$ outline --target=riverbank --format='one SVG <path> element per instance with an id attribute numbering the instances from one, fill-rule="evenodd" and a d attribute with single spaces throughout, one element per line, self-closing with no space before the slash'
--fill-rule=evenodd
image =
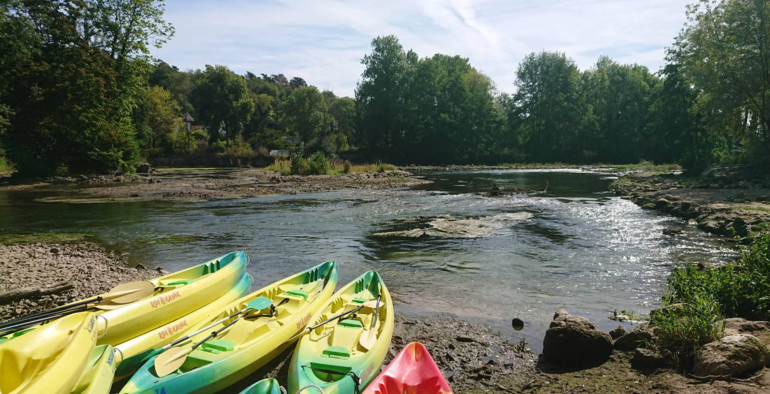
<path id="1" fill-rule="evenodd" d="M 330 191 L 346 189 L 366 189 L 377 190 L 409 187 L 426 183 L 427 181 L 406 171 L 396 170 L 377 172 L 364 172 L 336 175 L 282 175 L 276 172 L 259 169 L 205 168 L 166 168 L 153 171 L 146 175 L 126 176 L 107 176 L 64 178 L 53 178 L 42 181 L 15 185 L 11 184 L 0 185 L 0 190 L 23 190 L 51 188 L 66 184 L 75 194 L 71 197 L 46 200 L 52 202 L 146 201 L 151 200 L 178 201 L 203 201 Z"/>
<path id="2" fill-rule="evenodd" d="M 721 236 L 731 237 L 736 236 L 745 237 L 764 224 L 770 223 L 770 176 L 748 172 L 740 168 L 724 168 L 709 171 L 699 178 L 686 178 L 681 175 L 657 175 L 643 172 L 628 175 L 618 180 L 612 187 L 615 194 L 632 201 L 643 208 L 686 219 L 701 230 Z"/>

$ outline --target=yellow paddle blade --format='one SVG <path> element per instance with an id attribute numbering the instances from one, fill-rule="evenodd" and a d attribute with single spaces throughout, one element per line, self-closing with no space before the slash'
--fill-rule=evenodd
<path id="1" fill-rule="evenodd" d="M 107 293 L 102 296 L 103 300 L 113 304 L 125 304 L 137 301 L 153 294 L 155 287 L 153 283 L 148 281 L 139 281 L 135 282 L 132 282 L 121 284 L 115 287 Z"/>
<path id="2" fill-rule="evenodd" d="M 377 307 L 377 300 L 371 300 L 362 304 L 364 308 L 365 307 L 367 308 L 376 309 Z"/>
<path id="3" fill-rule="evenodd" d="M 359 343 L 360 345 L 367 350 L 371 350 L 371 349 L 375 344 L 377 340 L 377 335 L 376 330 L 371 329 L 360 336 Z"/>
<path id="4" fill-rule="evenodd" d="M 155 370 L 157 377 L 163 377 L 179 369 L 184 363 L 188 355 L 193 349 L 189 347 L 183 348 L 179 347 L 175 347 L 164 352 L 157 356 L 154 363 Z"/>

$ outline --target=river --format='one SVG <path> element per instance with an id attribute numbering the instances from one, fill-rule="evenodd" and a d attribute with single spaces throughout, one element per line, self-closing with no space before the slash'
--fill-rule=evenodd
<path id="1" fill-rule="evenodd" d="M 233 250 L 245 250 L 250 257 L 249 272 L 253 275 L 256 288 L 326 260 L 339 262 L 340 286 L 369 269 L 380 271 L 393 296 L 397 312 L 410 316 L 448 314 L 474 322 L 488 324 L 515 343 L 523 338 L 534 351 L 542 349 L 542 338 L 555 311 L 561 307 L 595 321 L 605 331 L 624 324 L 608 319 L 614 310 L 645 314 L 658 305 L 669 273 L 676 265 L 702 263 L 721 264 L 738 256 L 731 246 L 682 220 L 647 211 L 608 192 L 611 175 L 580 171 L 467 170 L 426 172 L 421 175 L 435 182 L 417 188 L 380 191 L 354 190 L 191 203 L 157 201 L 81 203 L 45 202 L 49 197 L 73 194 L 69 187 L 30 191 L 0 191 L 0 231 L 8 233 L 73 232 L 94 234 L 107 246 L 128 254 L 130 263 L 173 271 Z M 489 198 L 482 195 L 493 183 L 501 187 L 514 185 L 520 189 L 548 190 L 545 192 Z M 525 328 L 517 333 L 510 326 L 513 316 L 524 320 Z M 682 230 L 678 236 L 663 235 L 665 228 Z"/>

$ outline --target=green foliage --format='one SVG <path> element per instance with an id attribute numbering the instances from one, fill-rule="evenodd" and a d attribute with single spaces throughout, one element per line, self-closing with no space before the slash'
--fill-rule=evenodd
<path id="1" fill-rule="evenodd" d="M 322 152 L 317 152 L 310 156 L 307 162 L 307 175 L 327 175 L 330 171 L 330 166 L 328 160 Z"/>
<path id="2" fill-rule="evenodd" d="M 146 154 L 152 151 L 161 150 L 170 154 L 174 149 L 174 135 L 182 129 L 183 123 L 180 109 L 178 104 L 169 91 L 159 86 L 152 86 L 139 92 L 138 107 L 134 112 L 134 120 L 140 145 L 144 149 Z"/>
<path id="3" fill-rule="evenodd" d="M 766 0 L 737 0 L 725 1 L 701 0 L 688 7 L 687 16 L 688 22 L 668 52 L 669 61 L 680 66 L 682 75 L 699 92 L 694 107 L 702 118 L 707 135 L 701 136 L 700 140 L 722 145 L 715 159 L 725 162 L 741 159 L 767 164 L 770 151 L 770 6 Z"/>
<path id="4" fill-rule="evenodd" d="M 352 166 L 351 162 L 349 160 L 345 160 L 343 164 L 343 172 L 346 174 L 350 173 Z"/>
<path id="5" fill-rule="evenodd" d="M 678 355 L 682 359 L 691 359 L 702 345 L 720 339 L 724 334 L 724 325 L 715 324 L 722 318 L 719 303 L 707 296 L 697 295 L 681 306 L 670 306 L 653 315 L 651 323 L 658 328 L 656 332 L 659 347 Z"/>
<path id="6" fill-rule="evenodd" d="M 735 316 L 751 319 L 770 319 L 770 231 L 765 230 L 756 236 L 751 245 L 736 264 L 730 264 L 720 267 L 700 269 L 693 267 L 688 267 L 681 269 L 676 269 L 668 279 L 668 293 L 664 298 L 664 302 L 669 303 L 683 302 L 688 303 L 699 297 L 713 299 L 727 316 Z"/>
<path id="7" fill-rule="evenodd" d="M 227 67 L 207 65 L 205 72 L 198 71 L 194 76 L 194 86 L 191 93 L 191 101 L 195 109 L 197 116 L 196 120 L 206 126 L 212 143 L 222 139 L 226 141 L 227 146 L 233 141 L 240 137 L 244 126 L 249 120 L 255 108 L 255 104 L 252 97 L 249 93 L 245 79 L 231 72 Z"/>
<path id="8" fill-rule="evenodd" d="M 305 175 L 308 171 L 308 165 L 305 159 L 299 154 L 296 154 L 291 157 L 290 173 L 297 175 Z"/>

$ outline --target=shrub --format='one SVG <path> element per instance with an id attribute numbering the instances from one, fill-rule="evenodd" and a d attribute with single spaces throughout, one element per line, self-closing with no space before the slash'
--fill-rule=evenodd
<path id="1" fill-rule="evenodd" d="M 305 175 L 308 171 L 308 166 L 305 160 L 300 154 L 295 154 L 291 160 L 290 173 L 297 175 Z"/>
<path id="2" fill-rule="evenodd" d="M 328 174 L 330 170 L 330 166 L 328 161 L 324 154 L 320 151 L 313 154 L 308 160 L 308 173 L 311 175 L 324 175 Z"/>
<path id="3" fill-rule="evenodd" d="M 770 319 L 770 231 L 764 230 L 755 237 L 750 246 L 736 263 L 714 268 L 700 269 L 693 267 L 675 269 L 668 279 L 668 292 L 663 299 L 666 304 L 681 302 L 690 303 L 697 297 L 708 297 L 718 303 L 722 311 L 726 316 L 750 319 Z"/>
<path id="4" fill-rule="evenodd" d="M 666 350 L 678 355 L 681 360 L 691 360 L 702 345 L 720 339 L 724 334 L 724 324 L 720 325 L 715 323 L 722 319 L 718 302 L 707 296 L 696 296 L 679 308 L 668 308 L 652 316 L 652 324 L 658 327 L 656 333 L 659 340 L 658 344 L 661 349 Z"/>
<path id="5" fill-rule="evenodd" d="M 345 160 L 343 164 L 343 172 L 346 174 L 350 173 L 352 166 L 351 162 L 349 160 Z"/>

